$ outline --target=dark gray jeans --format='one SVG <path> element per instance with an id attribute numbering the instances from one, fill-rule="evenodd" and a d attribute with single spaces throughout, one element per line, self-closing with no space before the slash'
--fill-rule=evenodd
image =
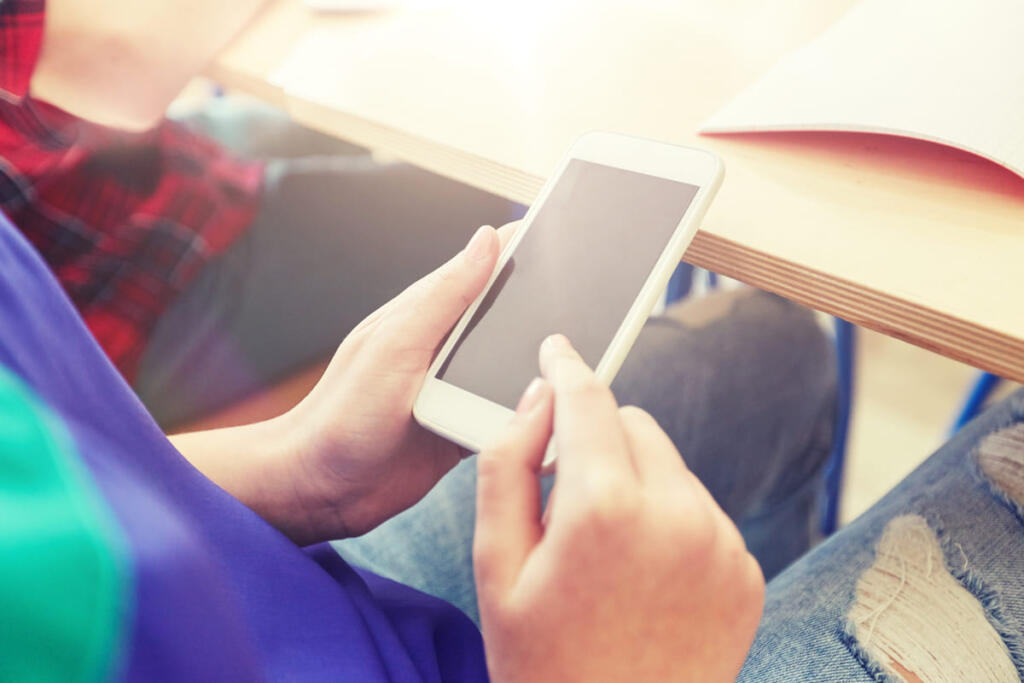
<path id="1" fill-rule="evenodd" d="M 362 318 L 460 249 L 477 225 L 501 225 L 523 211 L 506 201 L 403 164 L 378 164 L 360 152 L 282 122 L 279 118 L 221 105 L 204 115 L 203 125 L 223 138 L 242 137 L 256 142 L 268 157 L 290 151 L 292 158 L 276 158 L 269 166 L 264 204 L 254 225 L 238 243 L 207 266 L 160 320 L 140 366 L 135 389 L 165 427 L 191 419 L 266 386 L 303 366 L 327 357 Z M 820 469 L 829 452 L 834 411 L 835 373 L 832 347 L 808 311 L 778 297 L 748 289 L 689 301 L 648 322 L 613 386 L 619 402 L 642 406 L 658 419 L 697 475 L 738 525 L 769 577 L 807 550 L 813 540 Z M 342 554 L 355 563 L 449 599 L 473 615 L 475 610 L 469 552 L 473 518 L 474 469 L 469 461 L 455 470 L 419 505 L 366 536 L 339 544 Z M 431 541 L 410 545 L 402 540 L 414 537 Z"/>

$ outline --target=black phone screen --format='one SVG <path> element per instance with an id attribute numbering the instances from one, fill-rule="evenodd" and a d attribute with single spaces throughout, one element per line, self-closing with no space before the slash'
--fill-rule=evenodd
<path id="1" fill-rule="evenodd" d="M 567 336 L 586 362 L 593 368 L 600 360 L 696 194 L 697 186 L 583 160 L 571 160 L 515 251 L 491 287 L 438 374 L 439 379 L 512 409 L 531 378 L 539 375 L 538 348 L 545 337 L 558 332 Z"/>

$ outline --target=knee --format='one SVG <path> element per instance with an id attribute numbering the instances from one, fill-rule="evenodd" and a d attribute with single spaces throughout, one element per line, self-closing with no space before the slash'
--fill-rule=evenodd
<path id="1" fill-rule="evenodd" d="M 751 288 L 742 289 L 718 292 L 701 298 L 684 301 L 669 309 L 665 315 L 689 330 L 702 347 L 715 349 L 714 353 L 731 364 L 748 362 L 758 367 L 744 367 L 742 375 L 745 382 L 754 389 L 763 388 L 751 382 L 760 382 L 764 388 L 797 387 L 827 395 L 835 389 L 835 357 L 831 340 L 813 312 L 797 304 L 772 294 Z"/>
<path id="2" fill-rule="evenodd" d="M 792 444 L 792 439 L 801 440 L 808 436 L 828 450 L 835 414 L 835 402 L 838 389 L 835 347 L 830 336 L 812 311 L 775 295 L 756 290 L 745 290 L 734 302 L 729 321 L 717 342 L 728 355 L 722 364 L 732 368 L 725 375 L 733 381 L 729 390 L 735 405 L 749 404 L 743 410 L 752 415 L 765 414 L 768 406 L 774 419 L 763 426 L 776 436 L 776 442 Z"/>
<path id="3" fill-rule="evenodd" d="M 836 381 L 836 356 L 831 336 L 824 328 L 820 317 L 810 310 L 793 302 L 769 293 L 756 291 L 740 304 L 737 311 L 740 320 L 748 319 L 751 326 L 757 329 L 762 355 L 780 360 L 779 366 L 788 373 L 784 379 L 804 387 L 817 387 L 824 397 L 834 392 Z"/>

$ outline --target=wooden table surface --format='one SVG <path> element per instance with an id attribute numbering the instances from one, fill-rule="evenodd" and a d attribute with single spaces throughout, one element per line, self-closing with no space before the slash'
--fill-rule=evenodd
<path id="1" fill-rule="evenodd" d="M 972 155 L 929 143 L 887 136 L 818 133 L 699 136 L 698 124 L 786 53 L 814 37 L 852 4 L 851 0 L 725 0 L 709 3 L 696 0 L 463 2 L 380 13 L 316 15 L 296 0 L 276 0 L 213 64 L 208 73 L 224 84 L 286 107 L 297 121 L 517 201 L 529 203 L 574 138 L 590 129 L 604 129 L 712 149 L 725 160 L 726 179 L 686 257 L 688 261 L 851 321 L 1019 381 L 1024 381 L 1024 309 L 1016 295 L 1024 291 L 1024 179 Z M 331 46 L 320 67 L 296 76 L 286 91 L 271 81 L 271 74 L 312 30 Z"/>

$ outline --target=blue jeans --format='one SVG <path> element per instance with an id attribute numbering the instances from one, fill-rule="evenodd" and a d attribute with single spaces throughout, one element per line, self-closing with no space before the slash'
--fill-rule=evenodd
<path id="1" fill-rule="evenodd" d="M 1019 391 L 969 424 L 866 513 L 795 563 L 769 584 L 764 618 L 739 680 L 750 681 L 896 681 L 894 661 L 923 680 L 955 681 L 1016 680 L 1024 674 L 1024 391 Z"/>

